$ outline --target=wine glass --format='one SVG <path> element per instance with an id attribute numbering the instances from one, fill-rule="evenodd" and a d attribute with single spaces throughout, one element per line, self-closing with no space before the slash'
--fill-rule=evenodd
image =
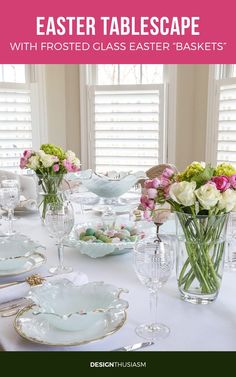
<path id="1" fill-rule="evenodd" d="M 1 182 L 0 195 L 0 204 L 2 208 L 6 210 L 8 214 L 8 230 L 6 234 L 8 236 L 12 236 L 15 232 L 13 229 L 13 225 L 14 209 L 17 205 L 20 199 L 20 195 L 19 184 L 17 180 L 11 179 L 13 180 L 4 180 Z"/>
<path id="2" fill-rule="evenodd" d="M 153 341 L 166 338 L 169 334 L 170 330 L 166 325 L 157 322 L 157 313 L 158 291 L 167 281 L 170 277 L 173 266 L 173 252 L 171 242 L 168 236 L 162 235 L 161 241 L 158 241 L 156 237 L 149 238 L 145 238 L 136 242 L 134 249 L 134 268 L 138 278 L 148 289 L 150 294 L 150 306 L 151 320 L 149 324 L 140 324 L 135 330 L 137 335 L 145 339 Z"/>
<path id="3" fill-rule="evenodd" d="M 59 263 L 57 267 L 53 267 L 49 269 L 49 272 L 53 274 L 58 274 L 70 272 L 73 270 L 72 267 L 64 266 L 63 257 L 64 246 L 63 243 L 65 237 L 69 235 L 73 227 L 74 223 L 74 213 L 73 208 L 71 204 L 68 200 L 64 200 L 59 196 L 55 195 L 55 198 L 51 198 L 51 203 L 48 203 L 48 207 L 46 213 L 45 220 L 45 224 L 47 228 L 49 233 L 52 237 L 56 239 L 56 243 L 58 246 L 58 259 Z"/>

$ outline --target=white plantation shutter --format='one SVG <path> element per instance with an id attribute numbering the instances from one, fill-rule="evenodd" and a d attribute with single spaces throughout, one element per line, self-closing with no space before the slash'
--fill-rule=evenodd
<path id="1" fill-rule="evenodd" d="M 218 102 L 219 104 L 218 113 L 217 154 L 217 163 L 225 162 L 229 162 L 236 166 L 236 82 L 233 78 L 229 80 L 233 83 L 226 85 L 219 83 L 218 88 Z"/>
<path id="2" fill-rule="evenodd" d="M 90 131 L 91 135 L 92 160 L 95 162 L 95 170 L 101 172 L 105 172 L 110 170 L 127 171 L 145 170 L 161 162 L 163 158 L 164 129 L 163 125 L 164 103 L 164 89 L 162 84 L 158 85 L 131 85 L 127 86 L 123 85 L 111 86 L 110 85 L 89 87 L 88 89 L 91 113 Z"/>
<path id="3" fill-rule="evenodd" d="M 18 84 L 15 84 L 15 89 L 9 89 L 0 87 L 0 170 L 6 170 L 16 172 L 19 170 L 19 160 L 23 150 L 32 147 L 32 137 L 31 114 L 30 90 L 26 89 L 21 89 L 23 85 L 19 85 L 19 89 L 17 88 Z"/>

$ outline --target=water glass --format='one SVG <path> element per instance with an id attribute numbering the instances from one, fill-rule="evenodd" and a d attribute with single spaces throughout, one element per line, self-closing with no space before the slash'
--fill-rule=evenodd
<path id="1" fill-rule="evenodd" d="M 7 236 L 12 236 L 15 232 L 13 229 L 13 224 L 14 210 L 18 203 L 20 199 L 20 193 L 19 184 L 18 180 L 4 180 L 1 182 L 0 195 L 0 205 L 3 209 L 7 211 L 8 215 L 8 230 L 6 233 Z"/>
<path id="2" fill-rule="evenodd" d="M 157 311 L 158 295 L 159 289 L 169 280 L 173 266 L 173 261 L 174 255 L 170 240 L 163 235 L 160 243 L 156 237 L 146 238 L 137 242 L 134 249 L 134 268 L 137 276 L 142 284 L 148 288 L 150 295 L 150 310 L 151 318 L 150 323 L 139 325 L 135 330 L 137 335 L 145 339 L 153 341 L 165 338 L 169 335 L 170 329 L 165 325 L 157 321 Z"/>
<path id="3" fill-rule="evenodd" d="M 64 266 L 63 255 L 64 249 L 63 242 L 65 237 L 69 235 L 74 225 L 74 213 L 73 208 L 71 204 L 68 200 L 63 200 L 61 196 L 55 196 L 55 200 L 48 204 L 48 207 L 46 213 L 45 220 L 45 224 L 47 228 L 50 235 L 55 239 L 58 246 L 58 260 L 59 262 L 57 267 L 53 267 L 49 269 L 49 272 L 53 274 L 58 274 L 70 272 L 72 271 L 72 267 Z"/>

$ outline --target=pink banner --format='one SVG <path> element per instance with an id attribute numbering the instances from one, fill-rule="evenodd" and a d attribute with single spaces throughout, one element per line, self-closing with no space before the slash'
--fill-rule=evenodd
<path id="1" fill-rule="evenodd" d="M 226 0 L 220 3 L 203 0 L 194 1 L 184 0 L 159 2 L 155 0 L 135 1 L 122 0 L 116 1 L 106 0 L 94 1 L 88 0 L 83 2 L 74 0 L 68 0 L 64 2 L 42 0 L 35 2 L 27 0 L 10 2 L 3 2 L 1 6 L 0 23 L 0 39 L 1 63 L 168 63 L 232 63 L 236 61 L 236 41 L 234 27 L 235 23 L 234 0 Z"/>

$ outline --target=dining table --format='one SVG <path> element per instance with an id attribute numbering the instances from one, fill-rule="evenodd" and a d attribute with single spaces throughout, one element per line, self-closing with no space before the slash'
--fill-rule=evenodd
<path id="1" fill-rule="evenodd" d="M 157 352 L 164 351 L 236 351 L 236 272 L 224 270 L 222 285 L 219 294 L 215 302 L 207 305 L 196 305 L 183 301 L 178 290 L 176 276 L 173 268 L 172 274 L 168 281 L 160 290 L 158 304 L 158 320 L 170 327 L 170 334 L 166 339 L 158 340 L 152 345 L 140 350 Z M 14 329 L 14 316 L 6 317 L 0 317 L 0 351 L 112 351 L 118 348 L 145 341 L 136 335 L 135 328 L 140 324 L 149 322 L 149 291 L 138 279 L 134 271 L 132 250 L 126 253 L 118 255 L 111 255 L 99 258 L 93 258 L 81 254 L 78 247 L 65 247 L 64 254 L 65 264 L 73 267 L 74 272 L 82 272 L 87 275 L 89 281 L 105 282 L 128 290 L 127 294 L 123 292 L 122 298 L 128 301 L 127 318 L 123 326 L 115 333 L 97 341 L 77 346 L 49 346 L 32 342 L 21 337 Z M 16 219 L 14 226 L 16 231 L 27 236 L 43 245 L 45 249 L 46 263 L 40 267 L 27 273 L 12 277 L 0 277 L 0 284 L 18 280 L 21 281 L 33 273 L 37 273 L 43 276 L 49 276 L 48 268 L 57 264 L 57 250 L 54 239 L 50 237 L 46 227 L 42 222 L 38 212 L 24 212 L 15 215 Z M 76 223 L 81 223 L 90 218 L 99 218 L 100 214 L 91 209 L 82 214 L 77 212 Z M 174 233 L 174 219 L 170 218 L 161 228 L 162 233 Z M 4 290 L 9 288 L 0 288 L 0 301 Z"/>

